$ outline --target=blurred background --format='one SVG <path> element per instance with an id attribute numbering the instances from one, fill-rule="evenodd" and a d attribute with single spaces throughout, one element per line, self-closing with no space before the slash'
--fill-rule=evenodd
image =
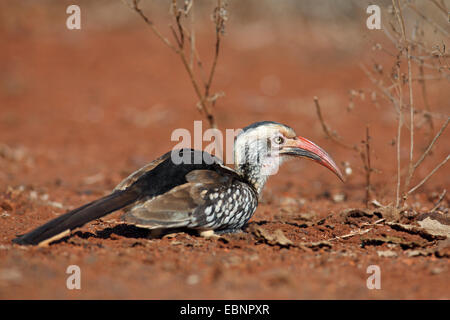
<path id="1" fill-rule="evenodd" d="M 3 1 L 0 10 L 0 33 L 3 40 L 0 63 L 0 143 L 29 157 L 28 166 L 13 165 L 0 171 L 0 181 L 38 183 L 60 179 L 72 183 L 81 176 L 101 174 L 115 182 L 117 172 L 130 170 L 169 150 L 176 143 L 169 140 L 174 128 L 193 129 L 193 119 L 205 120 L 196 109 L 197 98 L 179 57 L 162 43 L 133 11 L 120 1 L 76 1 L 81 9 L 81 30 L 67 30 L 66 25 L 66 9 L 73 1 L 40 1 Z M 217 101 L 213 112 L 220 128 L 241 128 L 258 120 L 272 120 L 286 123 L 296 129 L 298 133 L 324 146 L 341 163 L 345 161 L 357 166 L 358 157 L 325 139 L 314 108 L 313 97 L 318 95 L 327 123 L 350 143 L 357 143 L 363 138 L 365 124 L 373 125 L 373 143 L 382 149 L 373 155 L 384 160 L 373 165 L 392 164 L 394 147 L 388 145 L 395 136 L 396 113 L 384 100 L 374 103 L 375 88 L 361 69 L 362 64 L 387 63 L 387 72 L 395 63 L 389 55 L 374 49 L 375 44 L 387 38 L 382 30 L 367 30 L 367 1 L 227 1 L 227 19 L 212 91 L 226 94 Z M 199 55 L 207 70 L 210 66 L 214 50 L 214 25 L 211 18 L 215 1 L 195 1 L 194 8 L 196 39 Z M 142 8 L 164 35 L 173 41 L 171 30 L 170 1 L 141 1 Z M 435 81 L 428 89 L 434 112 L 448 111 L 448 90 L 441 90 L 449 84 Z M 415 1 L 419 10 L 436 19 L 449 31 L 441 12 L 428 1 Z M 321 170 L 312 166 L 305 175 L 322 182 L 317 184 L 317 190 L 331 177 Z M 391 8 L 390 1 L 377 1 L 383 11 L 382 24 L 388 29 Z M 431 31 L 429 41 L 438 43 L 439 35 Z M 405 12 L 406 19 L 416 19 L 413 12 Z M 424 109 L 422 101 L 417 97 L 417 109 Z M 291 172 L 297 171 L 297 164 L 285 170 Z"/>
<path id="2" fill-rule="evenodd" d="M 57 212 L 103 195 L 131 172 L 171 149 L 177 142 L 169 139 L 176 128 L 193 130 L 193 120 L 204 120 L 203 129 L 209 128 L 196 106 L 198 101 L 190 80 L 178 56 L 161 42 L 136 13 L 119 0 L 37 0 L 4 0 L 0 4 L 0 191 L 24 189 L 51 202 Z M 364 175 L 359 154 L 341 147 L 326 137 L 316 113 L 313 97 L 318 96 L 325 121 L 348 144 L 360 144 L 365 137 L 366 124 L 370 126 L 374 192 L 378 201 L 392 204 L 396 180 L 396 148 L 397 112 L 362 69 L 362 65 L 390 87 L 389 76 L 397 65 L 395 35 L 390 26 L 394 19 L 391 1 L 303 0 L 264 0 L 226 1 L 226 21 L 216 71 L 211 90 L 225 93 L 216 102 L 213 112 L 220 130 L 242 128 L 253 122 L 267 120 L 282 122 L 294 128 L 296 132 L 323 147 L 348 174 L 345 186 L 326 170 L 307 161 L 287 163 L 266 187 L 266 199 L 273 199 L 272 194 L 312 200 L 327 199 L 336 194 L 342 195 L 317 210 L 325 214 L 326 210 L 362 206 L 364 199 Z M 435 56 L 428 61 L 426 94 L 421 90 L 418 71 L 414 68 L 414 100 L 417 111 L 415 158 L 421 154 L 448 116 L 450 109 L 448 54 L 444 53 L 440 71 Z M 438 6 L 449 5 L 448 1 L 409 0 L 416 10 L 403 7 L 408 36 L 424 29 L 422 37 L 428 49 L 442 52 L 449 44 L 449 19 Z M 193 10 L 198 53 L 206 69 L 210 67 L 214 56 L 215 28 L 212 18 L 215 1 L 195 0 Z M 412 198 L 415 209 L 430 208 L 443 189 L 449 186 L 450 173 L 448 163 Z M 139 4 L 165 37 L 174 42 L 169 24 L 173 24 L 169 0 L 143 1 Z M 416 183 L 447 156 L 450 144 L 448 129 L 441 137 L 431 155 L 417 171 Z M 14 234 L 26 229 L 24 225 L 40 223 L 31 216 L 21 215 L 15 224 L 5 224 L 3 240 L 7 243 Z M 366 25 L 368 4 L 378 4 L 381 9 L 382 30 L 369 30 Z M 68 30 L 66 8 L 74 3 L 81 8 L 81 30 Z M 42 222 L 53 215 L 47 208 L 34 207 L 26 202 L 17 206 L 17 212 L 40 212 Z M 401 158 L 405 164 L 409 155 L 407 122 L 402 133 Z M 435 121 L 431 129 L 424 115 L 425 110 Z M 344 297 L 360 297 L 357 289 Z M 315 296 L 303 291 L 304 297 L 321 297 L 318 290 Z M 306 201 L 305 210 L 316 205 Z M 400 67 L 404 74 L 407 66 L 403 61 Z M 405 88 L 405 108 L 409 98 Z M 299 297 L 290 293 L 280 297 Z M 225 294 L 218 297 L 237 297 Z"/>

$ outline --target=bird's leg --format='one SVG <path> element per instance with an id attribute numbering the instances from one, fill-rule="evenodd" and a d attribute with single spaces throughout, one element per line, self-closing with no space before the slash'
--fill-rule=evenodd
<path id="1" fill-rule="evenodd" d="M 168 231 L 164 232 L 166 231 L 162 229 L 150 229 L 148 235 L 147 234 L 147 239 L 155 239 L 162 238 L 167 232 Z"/>

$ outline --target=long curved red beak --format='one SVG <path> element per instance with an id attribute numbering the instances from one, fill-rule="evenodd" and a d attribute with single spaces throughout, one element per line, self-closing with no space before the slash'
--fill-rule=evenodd
<path id="1" fill-rule="evenodd" d="M 299 136 L 293 139 L 286 143 L 281 152 L 284 154 L 289 155 L 303 157 L 310 159 L 318 163 L 327 168 L 337 175 L 342 182 L 344 182 L 344 178 L 340 170 L 331 157 L 321 148 L 312 142 L 305 138 Z"/>

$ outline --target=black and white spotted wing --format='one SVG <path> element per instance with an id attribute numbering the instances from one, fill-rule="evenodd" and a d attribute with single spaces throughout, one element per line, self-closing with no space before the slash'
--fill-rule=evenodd
<path id="1" fill-rule="evenodd" d="M 187 182 L 172 189 L 164 194 L 141 200 L 128 208 L 124 220 L 135 225 L 152 229 L 161 228 L 175 228 L 184 227 L 202 230 L 225 230 L 230 231 L 239 229 L 252 217 L 257 205 L 257 194 L 251 187 L 240 179 L 233 170 L 217 170 L 191 170 L 185 177 Z"/>

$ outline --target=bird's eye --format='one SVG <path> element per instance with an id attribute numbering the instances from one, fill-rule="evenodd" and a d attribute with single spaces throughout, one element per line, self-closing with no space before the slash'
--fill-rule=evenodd
<path id="1" fill-rule="evenodd" d="M 274 141 L 276 142 L 274 143 L 281 144 L 284 142 L 284 138 L 280 136 L 276 136 L 278 137 L 275 137 Z"/>

